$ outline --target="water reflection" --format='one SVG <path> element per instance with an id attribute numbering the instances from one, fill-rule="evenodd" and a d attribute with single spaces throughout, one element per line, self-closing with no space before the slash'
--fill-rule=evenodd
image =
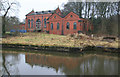
<path id="1" fill-rule="evenodd" d="M 82 56 L 73 57 L 67 56 L 61 56 L 49 54 L 45 54 L 27 53 L 13 53 L 6 52 L 2 53 L 4 56 L 3 60 L 4 60 L 5 60 L 5 67 L 3 67 L 3 73 L 4 75 L 8 75 L 8 73 L 7 72 L 8 71 L 10 74 L 11 75 L 117 75 L 118 73 L 118 57 L 109 56 L 96 54 L 86 54 Z M 6 67 L 7 69 L 7 71 L 6 70 L 5 68 Z"/>
<path id="2" fill-rule="evenodd" d="M 8 53 L 9 54 L 6 53 L 2 53 L 2 63 L 3 67 L 2 72 L 4 75 L 12 75 L 10 74 L 14 75 L 15 74 L 19 75 L 19 68 L 18 70 L 17 64 L 19 64 L 20 57 L 19 59 L 19 54 L 15 54 L 14 52 L 14 54 Z"/>
<path id="3" fill-rule="evenodd" d="M 26 59 L 26 63 L 28 63 L 32 66 L 34 65 L 38 65 L 42 67 L 54 68 L 56 71 L 57 72 L 59 70 L 66 75 L 85 75 L 83 74 L 90 75 L 100 75 L 98 74 L 104 75 L 108 75 L 112 74 L 110 75 L 118 74 L 118 60 L 119 59 L 110 57 L 99 55 L 92 55 L 94 54 L 85 55 L 81 57 L 66 57 L 58 56 L 46 55 L 30 54 L 26 54 L 25 57 Z"/>

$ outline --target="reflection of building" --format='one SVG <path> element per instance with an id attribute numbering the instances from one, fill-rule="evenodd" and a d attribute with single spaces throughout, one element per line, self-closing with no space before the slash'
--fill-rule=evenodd
<path id="1" fill-rule="evenodd" d="M 104 55 L 96 55 L 90 54 L 79 57 L 74 57 L 56 56 L 50 55 L 34 54 L 30 54 L 26 53 L 25 57 L 26 59 L 26 63 L 28 63 L 32 66 L 34 65 L 38 65 L 50 68 L 54 68 L 57 72 L 59 70 L 66 75 L 101 75 L 118 74 L 118 60 L 116 57 L 116 60 L 112 59 L 110 59 L 112 58 Z M 112 62 L 114 61 L 115 63 Z"/>
<path id="2" fill-rule="evenodd" d="M 53 68 L 57 71 L 58 71 L 58 69 L 62 68 L 63 71 L 68 71 L 79 70 L 80 68 L 79 69 L 81 62 L 82 64 L 85 59 L 88 59 L 89 56 L 84 57 L 84 58 L 83 60 L 83 56 L 78 58 L 79 57 L 70 57 L 56 56 L 49 55 L 47 56 L 48 55 L 43 55 L 31 54 L 27 54 L 25 55 L 26 63 L 28 63 L 32 66 L 35 65 L 44 66 L 50 68 L 48 67 Z"/>
<path id="3" fill-rule="evenodd" d="M 55 10 L 50 10 L 46 11 L 34 12 L 34 10 L 33 10 L 29 13 L 26 15 L 26 19 L 25 28 L 27 31 L 46 31 L 51 34 L 64 34 L 64 35 L 76 33 L 83 31 L 81 32 L 87 32 L 88 30 L 92 30 L 92 26 L 93 27 L 89 21 L 85 19 L 81 18 L 78 18 L 80 17 L 76 14 L 72 12 L 68 13 L 67 15 L 63 16 L 59 8 L 59 7 Z"/>
<path id="4" fill-rule="evenodd" d="M 71 70 L 75 68 L 79 65 L 79 62 L 77 58 L 66 58 L 58 56 L 52 56 L 38 55 L 32 54 L 34 55 L 30 54 L 26 54 L 25 58 L 26 56 L 26 62 L 32 65 L 41 65 L 55 68 L 56 69 L 57 69 L 63 66 L 67 68 L 67 69 L 71 69 Z"/>

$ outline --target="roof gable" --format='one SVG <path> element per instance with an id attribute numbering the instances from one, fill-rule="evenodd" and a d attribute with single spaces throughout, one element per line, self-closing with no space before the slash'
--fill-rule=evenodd
<path id="1" fill-rule="evenodd" d="M 57 20 L 62 18 L 57 14 L 55 13 L 51 15 L 48 19 L 49 20 L 57 19 Z"/>
<path id="2" fill-rule="evenodd" d="M 34 10 L 30 11 L 32 12 L 29 12 L 26 16 L 30 15 L 30 14 L 34 13 Z"/>
<path id="3" fill-rule="evenodd" d="M 59 6 L 55 11 L 55 13 L 59 14 L 60 16 L 61 14 L 61 10 L 60 12 Z"/>
<path id="4" fill-rule="evenodd" d="M 70 18 L 74 19 L 78 19 L 80 17 L 78 15 L 72 12 L 69 13 L 63 18 L 68 19 L 72 19 Z"/>

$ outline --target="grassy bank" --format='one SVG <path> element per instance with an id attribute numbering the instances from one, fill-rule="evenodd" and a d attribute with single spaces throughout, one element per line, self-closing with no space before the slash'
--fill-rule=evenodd
<path id="1" fill-rule="evenodd" d="M 65 46 L 72 47 L 74 43 L 73 41 L 69 41 L 66 37 L 67 36 L 57 35 L 52 34 L 38 33 L 23 33 L 25 34 L 21 34 L 18 36 L 11 37 L 7 36 L 7 37 L 2 39 L 2 43 L 17 44 L 32 45 L 48 46 L 64 46 L 67 47 Z"/>
<path id="2" fill-rule="evenodd" d="M 25 34 L 20 34 L 17 36 L 11 36 L 9 35 L 2 39 L 2 43 L 15 44 L 31 45 L 47 46 L 57 46 L 72 47 L 80 47 L 82 48 L 88 46 L 100 46 L 107 47 L 118 48 L 118 44 L 119 40 L 114 41 L 110 42 L 106 41 L 101 41 L 100 37 L 91 37 L 93 38 L 86 36 L 82 36 L 79 38 L 75 38 L 78 36 L 72 36 L 72 38 L 69 34 L 68 36 L 60 35 L 49 34 L 41 33 L 23 33 Z"/>

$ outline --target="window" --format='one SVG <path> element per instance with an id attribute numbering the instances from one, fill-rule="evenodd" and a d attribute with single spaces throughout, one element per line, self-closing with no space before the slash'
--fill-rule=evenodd
<path id="1" fill-rule="evenodd" d="M 59 30 L 59 23 L 57 23 L 57 30 Z"/>
<path id="2" fill-rule="evenodd" d="M 74 17 L 72 15 L 69 17 Z"/>
<path id="3" fill-rule="evenodd" d="M 30 18 L 28 21 L 28 28 L 30 28 Z"/>
<path id="4" fill-rule="evenodd" d="M 56 18 L 56 16 L 53 17 Z"/>
<path id="5" fill-rule="evenodd" d="M 31 28 L 33 28 L 33 18 L 31 21 Z"/>
<path id="6" fill-rule="evenodd" d="M 44 11 L 41 12 L 44 13 Z"/>
<path id="7" fill-rule="evenodd" d="M 40 28 L 41 27 L 41 23 L 40 19 L 37 19 L 36 22 L 36 28 Z"/>
<path id="8" fill-rule="evenodd" d="M 78 22 L 82 22 L 82 20 L 78 20 Z"/>
<path id="9" fill-rule="evenodd" d="M 46 17 L 44 20 L 44 28 L 46 28 Z"/>
<path id="10" fill-rule="evenodd" d="M 66 30 L 67 29 L 69 29 L 69 22 L 67 22 Z"/>
<path id="11" fill-rule="evenodd" d="M 73 27 L 74 25 L 74 29 L 76 29 L 76 22 L 74 22 Z"/>
<path id="12" fill-rule="evenodd" d="M 53 23 L 51 23 L 51 30 L 53 30 Z"/>

